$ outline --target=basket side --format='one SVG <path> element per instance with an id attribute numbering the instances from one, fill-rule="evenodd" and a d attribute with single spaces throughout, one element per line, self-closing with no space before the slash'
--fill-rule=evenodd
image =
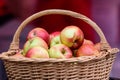
<path id="1" fill-rule="evenodd" d="M 55 63 L 47 62 L 40 62 L 34 63 L 28 62 L 30 63 L 26 62 L 21 62 L 17 63 L 19 62 L 9 61 L 5 60 L 4 62 L 6 70 L 6 71 L 8 75 L 9 80 L 38 80 L 38 79 L 45 80 L 94 80 L 92 79 L 97 80 L 109 80 L 109 75 L 112 65 L 113 62 L 115 58 L 115 54 L 111 54 L 111 55 L 105 57 L 100 60 L 94 60 L 86 62 L 81 63 L 77 62 L 53 62 Z"/>

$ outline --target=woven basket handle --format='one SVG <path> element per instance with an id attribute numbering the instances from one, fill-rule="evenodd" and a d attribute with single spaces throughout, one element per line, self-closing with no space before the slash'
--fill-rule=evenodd
<path id="1" fill-rule="evenodd" d="M 104 49 L 109 48 L 109 45 L 103 33 L 97 24 L 87 17 L 83 15 L 82 14 L 67 10 L 54 9 L 51 9 L 42 11 L 39 12 L 34 14 L 23 21 L 16 31 L 14 35 L 13 40 L 10 46 L 9 50 L 12 50 L 19 49 L 19 39 L 21 31 L 22 31 L 27 24 L 36 19 L 42 16 L 53 14 L 59 14 L 66 15 L 76 18 L 80 19 L 87 23 L 96 31 L 100 38 L 101 45 L 101 49 Z"/>

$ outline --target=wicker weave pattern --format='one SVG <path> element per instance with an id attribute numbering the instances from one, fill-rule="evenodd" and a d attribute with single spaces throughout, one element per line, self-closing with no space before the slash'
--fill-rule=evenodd
<path id="1" fill-rule="evenodd" d="M 111 55 L 111 56 L 106 57 L 101 60 L 90 61 L 85 63 L 79 63 L 73 62 L 68 63 L 62 62 L 52 63 L 48 62 L 38 63 L 34 63 L 26 62 L 28 63 L 22 62 L 15 62 L 5 61 L 5 66 L 8 74 L 9 80 L 109 80 L 109 71 L 110 73 L 112 63 L 114 59 L 115 55 Z"/>
<path id="2" fill-rule="evenodd" d="M 39 12 L 27 18 L 18 28 L 14 36 L 9 49 L 7 52 L 2 52 L 4 53 L 0 54 L 0 60 L 1 58 L 4 62 L 5 67 L 8 77 L 9 80 L 109 80 L 109 74 L 111 70 L 112 64 L 114 60 L 116 54 L 119 50 L 116 48 L 110 48 L 110 47 L 103 33 L 97 24 L 96 24 L 91 20 L 87 17 L 81 14 L 74 12 L 66 10 L 62 10 L 55 9 L 51 10 L 47 10 Z M 83 20 L 84 21 L 90 25 L 98 34 L 100 38 L 101 48 L 100 55 L 98 56 L 94 56 L 77 58 L 63 59 L 39 59 L 21 58 L 14 58 L 10 55 L 16 54 L 14 53 L 19 50 L 19 37 L 22 30 L 28 23 L 40 17 L 49 14 L 59 14 L 66 15 Z"/>

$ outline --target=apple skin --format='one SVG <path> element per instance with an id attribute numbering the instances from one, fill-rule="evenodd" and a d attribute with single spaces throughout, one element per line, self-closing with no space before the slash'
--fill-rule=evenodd
<path id="1" fill-rule="evenodd" d="M 103 45 L 99 42 L 95 43 L 94 47 L 100 52 L 101 50 L 101 46 Z M 111 49 L 110 45 L 109 48 Z"/>
<path id="2" fill-rule="evenodd" d="M 89 44 L 94 45 L 94 44 L 91 40 L 85 39 L 84 38 L 83 45 L 85 44 Z"/>
<path id="3" fill-rule="evenodd" d="M 23 58 L 25 56 L 21 55 L 23 54 L 23 50 L 16 52 L 16 54 L 11 57 L 19 58 Z"/>
<path id="4" fill-rule="evenodd" d="M 25 55 L 29 49 L 36 46 L 40 46 L 46 49 L 47 50 L 48 50 L 48 46 L 46 42 L 41 38 L 37 37 L 34 37 L 34 38 L 27 40 L 25 44 L 24 45 L 23 49 L 24 51 L 23 55 Z"/>
<path id="5" fill-rule="evenodd" d="M 100 49 L 101 43 L 99 42 L 94 45 L 94 46 L 100 53 L 100 51 L 101 47 Z"/>
<path id="6" fill-rule="evenodd" d="M 57 44 L 53 46 L 49 49 L 49 54 L 50 58 L 55 58 L 59 59 L 70 58 L 72 57 L 72 52 L 69 47 L 68 47 L 63 44 Z"/>
<path id="7" fill-rule="evenodd" d="M 36 46 L 32 48 L 28 50 L 28 51 L 25 56 L 25 57 L 32 58 L 49 58 L 49 56 L 48 52 L 45 48 L 38 46 Z"/>
<path id="8" fill-rule="evenodd" d="M 62 43 L 69 47 L 73 49 L 79 48 L 82 44 L 84 40 L 84 35 L 82 31 L 79 27 L 75 26 L 69 26 L 65 27 L 61 32 L 60 37 Z"/>
<path id="9" fill-rule="evenodd" d="M 50 43 L 50 47 L 51 47 L 57 44 L 61 44 L 60 35 L 59 33 L 58 35 L 57 35 L 52 38 L 51 37 Z"/>
<path id="10" fill-rule="evenodd" d="M 52 32 L 50 35 L 50 41 L 55 37 L 59 35 L 60 35 L 60 31 L 54 31 L 56 32 Z"/>
<path id="11" fill-rule="evenodd" d="M 74 49 L 76 50 L 72 50 L 73 54 L 74 57 L 78 57 L 76 56 L 78 49 Z"/>
<path id="12" fill-rule="evenodd" d="M 89 44 L 85 44 L 81 46 L 78 50 L 76 54 L 77 57 L 84 56 L 95 56 L 99 55 L 99 51 L 94 47 L 94 45 Z"/>
<path id="13" fill-rule="evenodd" d="M 48 32 L 43 28 L 35 28 L 31 30 L 28 34 L 27 39 L 30 39 L 34 37 L 39 37 L 46 41 L 47 44 L 49 44 L 49 41 L 50 37 Z"/>

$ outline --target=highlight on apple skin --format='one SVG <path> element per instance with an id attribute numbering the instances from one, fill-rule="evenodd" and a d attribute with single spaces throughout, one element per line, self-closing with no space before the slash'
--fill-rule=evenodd
<path id="1" fill-rule="evenodd" d="M 48 50 L 48 46 L 46 42 L 41 38 L 37 37 L 34 37 L 34 38 L 27 40 L 25 44 L 24 43 L 23 51 L 24 51 L 23 55 L 25 55 L 29 49 L 36 46 L 40 46 L 46 49 L 47 50 Z"/>
<path id="2" fill-rule="evenodd" d="M 65 27 L 61 32 L 60 37 L 62 43 L 69 47 L 74 49 L 79 48 L 82 44 L 84 39 L 84 35 L 82 31 L 79 27 L 75 26 L 69 26 Z"/>
<path id="3" fill-rule="evenodd" d="M 43 39 L 43 41 L 44 39 L 46 43 L 49 44 L 50 37 L 48 32 L 43 28 L 36 28 L 32 29 L 29 33 L 28 32 L 27 39 L 30 39 L 34 37 L 39 37 Z"/>
<path id="4" fill-rule="evenodd" d="M 49 54 L 50 58 L 55 58 L 59 59 L 66 58 L 71 58 L 73 56 L 72 53 L 71 49 L 63 44 L 57 44 L 53 46 L 49 49 Z"/>
<path id="5" fill-rule="evenodd" d="M 91 40 L 85 39 L 84 38 L 83 45 L 85 44 L 89 44 L 94 45 L 94 44 Z"/>
<path id="6" fill-rule="evenodd" d="M 29 49 L 25 56 L 25 57 L 32 58 L 49 58 L 49 56 L 48 51 L 44 48 L 39 46 L 35 46 L 35 47 Z"/>

